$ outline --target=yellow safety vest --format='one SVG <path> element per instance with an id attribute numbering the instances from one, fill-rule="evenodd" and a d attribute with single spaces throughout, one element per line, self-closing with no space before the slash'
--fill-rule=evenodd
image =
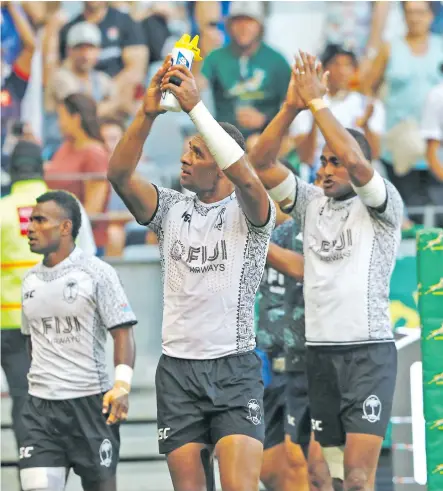
<path id="1" fill-rule="evenodd" d="M 47 185 L 41 180 L 29 180 L 13 183 L 10 194 L 0 200 L 1 234 L 1 329 L 21 328 L 21 281 L 28 270 L 42 260 L 42 256 L 31 252 L 28 244 L 27 233 L 29 222 L 29 217 L 36 202 L 36 198 L 47 191 Z"/>

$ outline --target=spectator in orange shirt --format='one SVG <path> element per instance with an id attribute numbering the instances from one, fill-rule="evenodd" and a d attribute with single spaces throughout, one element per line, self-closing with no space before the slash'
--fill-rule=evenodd
<path id="1" fill-rule="evenodd" d="M 45 170 L 45 177 L 51 189 L 63 189 L 71 192 L 79 198 L 89 216 L 105 212 L 108 205 L 110 190 L 106 175 L 108 165 L 109 155 L 100 133 L 96 104 L 91 98 L 83 94 L 74 94 L 67 97 L 58 106 L 59 125 L 64 138 L 64 142 L 55 154 Z M 102 220 L 92 220 L 94 236 L 98 251 L 98 255 L 102 255 L 107 241 L 107 223 Z"/>

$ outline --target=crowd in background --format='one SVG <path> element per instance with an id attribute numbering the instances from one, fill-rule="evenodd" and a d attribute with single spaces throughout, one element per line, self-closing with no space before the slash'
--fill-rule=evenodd
<path id="1" fill-rule="evenodd" d="M 70 190 L 79 198 L 92 221 L 97 249 L 101 255 L 121 256 L 130 244 L 154 244 L 157 238 L 135 222 L 105 178 L 109 156 L 140 105 L 146 86 L 159 64 L 183 33 L 199 34 L 203 61 L 193 65 L 203 98 L 218 120 L 233 123 L 242 131 L 250 148 L 284 101 L 291 73 L 291 57 L 302 46 L 290 45 L 290 32 L 284 32 L 296 19 L 303 3 L 304 16 L 318 18 L 318 2 L 296 2 L 282 6 L 280 2 L 94 2 L 1 2 L 2 87 L 1 92 L 1 170 L 2 196 L 10 192 L 9 157 L 20 138 L 40 143 L 45 163 L 45 180 L 50 188 Z M 443 2 L 354 2 L 323 2 L 321 23 L 315 23 L 317 44 L 311 47 L 330 73 L 328 103 L 335 116 L 347 127 L 361 130 L 370 142 L 374 163 L 381 172 L 396 185 L 408 207 L 443 205 Z M 179 154 L 194 129 L 185 114 L 170 114 L 161 117 L 145 147 L 139 170 L 155 183 L 178 188 Z M 319 166 L 323 139 L 308 111 L 295 119 L 279 156 L 304 179 L 313 181 Z M 404 234 L 414 234 L 421 217 L 412 213 L 404 218 Z M 269 36 L 271 30 L 281 23 L 281 36 Z M 285 24 L 280 20 L 279 8 L 284 9 Z M 443 212 L 435 224 L 442 225 Z"/>

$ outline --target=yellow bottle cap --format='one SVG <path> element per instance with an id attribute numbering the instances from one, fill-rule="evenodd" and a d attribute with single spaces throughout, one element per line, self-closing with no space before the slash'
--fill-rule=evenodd
<path id="1" fill-rule="evenodd" d="M 189 34 L 184 34 L 180 39 L 180 40 L 175 43 L 175 48 L 179 48 L 186 49 L 190 50 L 194 52 L 194 58 L 196 61 L 200 61 L 203 59 L 200 55 L 200 48 L 198 48 L 199 35 L 195 35 L 192 41 Z"/>

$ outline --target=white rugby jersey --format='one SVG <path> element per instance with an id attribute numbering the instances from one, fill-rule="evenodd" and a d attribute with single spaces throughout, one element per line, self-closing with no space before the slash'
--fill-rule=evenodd
<path id="1" fill-rule="evenodd" d="M 391 342 L 393 338 L 389 313 L 389 285 L 401 237 L 400 227 L 403 215 L 403 203 L 397 189 L 386 180 L 387 200 L 386 210 L 380 212 L 366 206 L 357 195 L 342 202 L 325 196 L 322 190 L 297 178 L 297 187 L 295 203 L 292 214 L 302 227 L 304 240 L 304 284 L 306 339 L 306 345 L 339 345 L 381 342 Z"/>
<path id="2" fill-rule="evenodd" d="M 31 336 L 32 348 L 32 361 L 28 377 L 30 394 L 43 399 L 60 400 L 88 396 L 104 392 L 110 389 L 111 385 L 106 370 L 105 349 L 108 330 L 123 325 L 132 325 L 137 322 L 117 274 L 111 266 L 95 257 L 87 256 L 77 247 L 65 260 L 53 267 L 46 267 L 42 263 L 29 270 L 22 283 L 22 333 Z"/>
<path id="3" fill-rule="evenodd" d="M 158 188 L 158 207 L 149 225 L 158 235 L 162 264 L 164 287 L 164 304 L 162 338 L 163 353 L 169 356 L 188 359 L 212 359 L 253 350 L 255 346 L 253 315 L 255 295 L 263 273 L 271 233 L 275 223 L 275 206 L 270 200 L 270 218 L 264 227 L 256 227 L 249 222 L 239 205 L 235 193 L 216 203 L 205 204 L 195 196 L 187 196 L 167 188 Z"/>

